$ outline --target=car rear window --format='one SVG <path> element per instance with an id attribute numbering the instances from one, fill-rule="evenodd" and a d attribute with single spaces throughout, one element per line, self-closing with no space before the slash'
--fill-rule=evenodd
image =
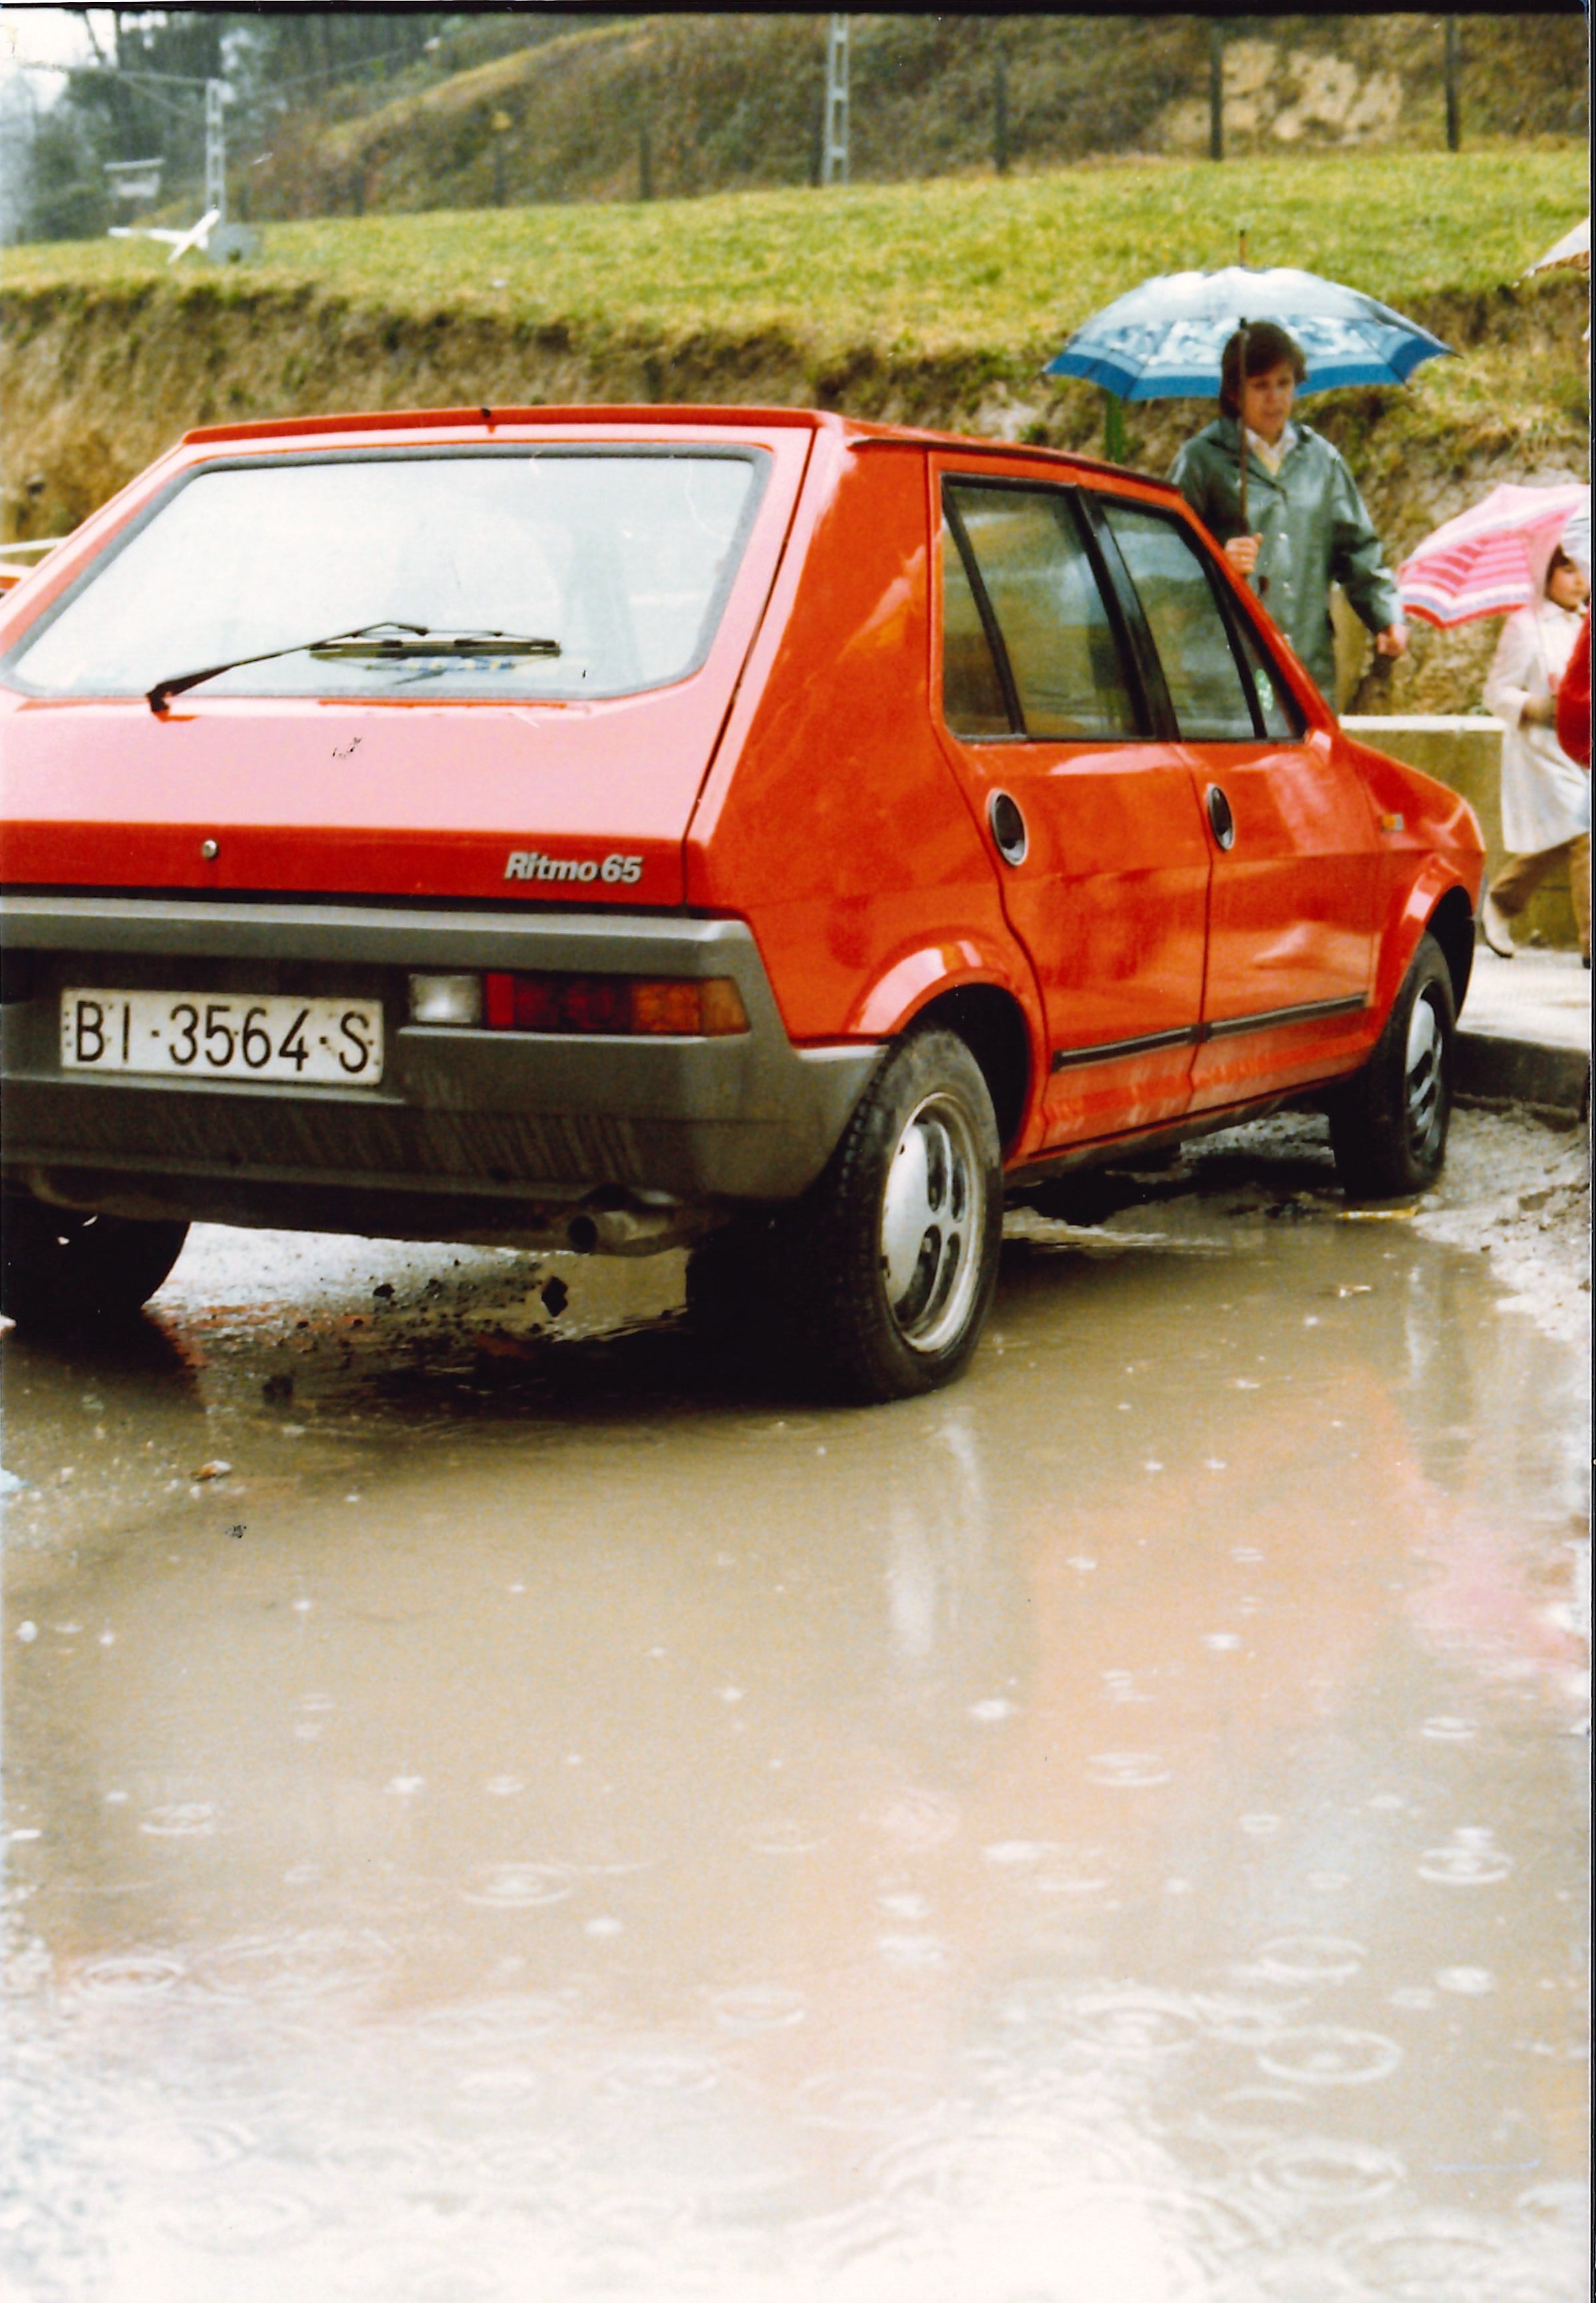
<path id="1" fill-rule="evenodd" d="M 597 699 L 662 686 L 695 670 L 713 638 L 769 462 L 763 450 L 555 450 L 319 455 L 207 467 L 176 485 L 22 642 L 7 668 L 26 690 L 50 696 L 129 696 L 189 672 L 279 649 L 289 653 L 223 673 L 206 684 L 206 695 Z M 311 644 L 348 633 L 400 636 L 384 654 L 312 654 Z M 514 643 L 553 645 L 517 654 Z"/>
<path id="2" fill-rule="evenodd" d="M 1138 734 L 1138 713 L 1127 683 L 1124 664 L 1073 506 L 1064 491 L 950 483 L 945 495 L 951 525 L 965 542 L 1001 637 L 1027 736 L 1060 740 L 1127 738 Z M 951 626 L 958 602 L 951 594 L 944 610 Z"/>

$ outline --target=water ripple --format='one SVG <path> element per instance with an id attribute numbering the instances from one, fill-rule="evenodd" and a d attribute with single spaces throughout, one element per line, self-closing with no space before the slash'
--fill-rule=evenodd
<path id="1" fill-rule="evenodd" d="M 1396 2043 L 1382 2035 L 1331 2026 L 1313 2026 L 1282 2032 L 1258 2054 L 1259 2066 L 1274 2077 L 1319 2087 L 1364 2084 L 1387 2078 L 1402 2061 L 1402 2051 Z"/>
<path id="2" fill-rule="evenodd" d="M 1455 1831 L 1449 1844 L 1425 1851 L 1416 1867 L 1419 1877 L 1434 1883 L 1466 1886 L 1496 1883 L 1507 1877 L 1514 1869 L 1513 1859 L 1495 1845 L 1494 1834 L 1487 1828 L 1464 1827 Z"/>
<path id="3" fill-rule="evenodd" d="M 170 1990 L 185 1974 L 184 1961 L 170 1954 L 132 1951 L 99 1958 L 80 1968 L 71 1978 L 71 1989 L 84 1996 L 99 1999 L 139 2001 Z"/>
<path id="4" fill-rule="evenodd" d="M 211 1804 L 201 1802 L 171 1802 L 156 1807 L 139 1823 L 139 1830 L 147 1835 L 166 1838 L 211 1835 L 215 1831 L 215 1810 Z"/>
<path id="5" fill-rule="evenodd" d="M 391 1970 L 396 1955 L 389 1940 L 374 1930 L 317 1928 L 281 1935 L 234 1938 L 195 1963 L 194 1980 L 209 1996 L 232 2001 L 268 1998 L 322 1999 L 369 1990 Z"/>
<path id="6" fill-rule="evenodd" d="M 804 2021 L 808 2012 L 805 1995 L 794 1989 L 774 1984 L 758 1984 L 727 1988 L 710 1995 L 710 2004 L 717 2023 L 733 2032 L 755 2034 L 792 2028 Z"/>
<path id="7" fill-rule="evenodd" d="M 1340 2250 L 1342 2259 L 1384 2303 L 1460 2303 L 1460 2299 L 1490 2299 L 1490 2303 L 1567 2303 L 1568 2290 L 1555 2295 L 1519 2251 L 1521 2242 L 1511 2231 L 1468 2215 L 1435 2211 L 1399 2222 L 1392 2219 L 1356 2233 Z"/>
<path id="8" fill-rule="evenodd" d="M 537 1907 L 559 1902 L 570 1895 L 575 1883 L 568 1867 L 547 1862 L 506 1862 L 481 1868 L 473 1875 L 476 1885 L 460 1890 L 464 1902 L 478 1906 L 500 1909 L 517 1909 Z"/>
<path id="9" fill-rule="evenodd" d="M 1385 2196 L 1405 2179 L 1406 2169 L 1401 2159 L 1375 2147 L 1322 2138 L 1307 2138 L 1271 2146 L 1256 2155 L 1250 2165 L 1251 2178 L 1270 2195 L 1310 2204 L 1343 2206 L 1362 2206 Z"/>
<path id="10" fill-rule="evenodd" d="M 1110 1751 L 1091 1756 L 1086 1763 L 1086 1775 L 1096 1784 L 1114 1788 L 1152 1787 L 1170 1782 L 1172 1771 L 1162 1753 L 1142 1751 Z"/>
<path id="11" fill-rule="evenodd" d="M 1355 1941 L 1324 1935 L 1304 1935 L 1272 1939 L 1257 1955 L 1256 1965 L 1260 1973 L 1273 1980 L 1315 1985 L 1345 1981 L 1358 1972 L 1367 1958 L 1366 1947 Z"/>
<path id="12" fill-rule="evenodd" d="M 602 2083 L 608 2093 L 631 2097 L 672 2096 L 708 2092 L 719 2087 L 723 2078 L 718 2065 L 709 2058 L 685 2050 L 661 2049 L 615 2057 L 603 2072 Z"/>
<path id="13" fill-rule="evenodd" d="M 1169 2056 L 1193 2046 L 1199 2029 L 1198 2017 L 1189 2004 L 1172 1995 L 1141 1991 L 1096 1994 L 1075 2001 L 1071 2011 L 1082 2039 L 1105 2059 L 1139 2062 Z"/>

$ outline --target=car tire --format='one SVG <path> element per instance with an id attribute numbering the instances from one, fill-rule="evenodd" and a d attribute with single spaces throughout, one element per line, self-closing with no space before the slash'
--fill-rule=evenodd
<path id="1" fill-rule="evenodd" d="M 1003 1221 L 1002 1153 L 992 1101 L 984 1076 L 964 1042 L 947 1031 L 927 1028 L 900 1042 L 879 1067 L 816 1186 L 775 1224 L 777 1291 L 784 1335 L 827 1392 L 861 1403 L 884 1402 L 928 1392 L 957 1378 L 975 1349 L 995 1286 Z"/>
<path id="2" fill-rule="evenodd" d="M 1456 1012 L 1450 974 L 1438 944 L 1425 932 L 1372 1055 L 1364 1067 L 1329 1100 L 1331 1144 L 1339 1177 L 1348 1197 L 1376 1200 L 1412 1195 L 1433 1185 L 1442 1168 L 1452 1102 Z"/>
<path id="3" fill-rule="evenodd" d="M 69 1330 L 94 1321 L 130 1318 L 158 1288 L 173 1269 L 189 1228 L 183 1221 L 139 1221 L 54 1208 L 33 1199 L 7 1195 L 0 1211 L 0 1311 L 25 1329 Z"/>

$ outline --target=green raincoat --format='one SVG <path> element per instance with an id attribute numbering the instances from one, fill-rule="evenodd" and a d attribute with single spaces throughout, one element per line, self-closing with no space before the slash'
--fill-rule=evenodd
<path id="1" fill-rule="evenodd" d="M 1266 577 L 1264 604 L 1328 700 L 1336 701 L 1336 673 L 1328 587 L 1339 581 L 1356 612 L 1373 633 L 1382 632 L 1400 618 L 1397 588 L 1384 567 L 1382 548 L 1348 468 L 1334 446 L 1294 418 L 1295 439 L 1273 477 L 1253 452 L 1247 467 L 1249 524 L 1244 528 L 1239 510 L 1238 420 L 1222 416 L 1182 447 L 1170 473 L 1187 502 L 1222 544 L 1249 532 L 1263 538 L 1253 587 Z"/>

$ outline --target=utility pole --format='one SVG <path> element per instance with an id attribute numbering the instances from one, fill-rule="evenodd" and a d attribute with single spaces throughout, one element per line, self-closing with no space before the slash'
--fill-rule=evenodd
<path id="1" fill-rule="evenodd" d="M 1448 15 L 1444 21 L 1445 42 L 1445 89 L 1447 149 L 1455 154 L 1460 148 L 1460 115 L 1459 95 L 1460 43 L 1458 20 L 1453 15 Z"/>
<path id="2" fill-rule="evenodd" d="M 216 211 L 220 221 L 226 221 L 226 163 L 223 112 L 224 81 L 211 77 L 205 81 L 205 209 Z"/>
<path id="3" fill-rule="evenodd" d="M 1212 18 L 1209 27 L 1209 158 L 1217 163 L 1223 160 L 1223 71 L 1224 33 L 1222 21 Z"/>
<path id="4" fill-rule="evenodd" d="M 849 57 L 849 17 L 833 13 L 829 19 L 827 55 L 826 112 L 821 179 L 823 184 L 848 183 L 850 173 Z"/>

